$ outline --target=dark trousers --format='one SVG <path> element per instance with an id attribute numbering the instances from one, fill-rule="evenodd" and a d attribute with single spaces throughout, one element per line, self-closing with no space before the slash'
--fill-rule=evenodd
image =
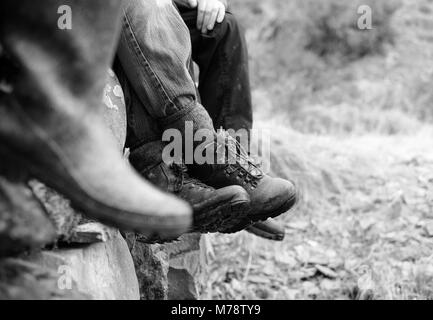
<path id="1" fill-rule="evenodd" d="M 252 129 L 252 108 L 248 61 L 248 52 L 243 30 L 232 13 L 228 12 L 222 24 L 216 24 L 215 29 L 204 35 L 196 27 L 197 11 L 179 7 L 181 15 L 190 31 L 192 47 L 192 58 L 200 68 L 199 85 L 199 91 L 202 103 L 211 116 L 216 129 L 222 127 L 226 129 Z"/>

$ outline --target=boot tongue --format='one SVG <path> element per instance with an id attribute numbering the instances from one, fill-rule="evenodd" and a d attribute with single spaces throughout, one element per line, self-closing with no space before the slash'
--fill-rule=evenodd
<path id="1" fill-rule="evenodd" d="M 184 164 L 178 164 L 174 163 L 170 165 L 171 169 L 176 178 L 176 183 L 175 192 L 179 192 L 181 191 L 183 186 L 189 184 L 195 184 L 195 185 L 204 187 L 208 188 L 209 187 L 200 181 L 189 176 L 188 171 L 188 167 Z"/>
<path id="2" fill-rule="evenodd" d="M 162 162 L 162 156 L 164 145 L 161 141 L 156 141 L 147 143 L 140 146 L 131 150 L 129 158 L 130 163 L 134 168 L 140 172 L 147 171 L 154 167 Z"/>

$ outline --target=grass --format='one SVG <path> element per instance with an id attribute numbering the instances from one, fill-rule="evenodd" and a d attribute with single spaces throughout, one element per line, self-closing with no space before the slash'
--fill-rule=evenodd
<path id="1" fill-rule="evenodd" d="M 246 233 L 231 235 L 211 235 L 206 242 L 208 265 L 207 279 L 202 289 L 202 298 L 230 299 L 433 299 L 433 294 L 433 92 L 431 85 L 433 78 L 433 38 L 429 35 L 433 22 L 433 1 L 402 1 L 384 23 L 395 34 L 392 43 L 386 40 L 382 49 L 344 60 L 341 55 L 347 56 L 346 49 L 324 55 L 306 45 L 305 26 L 316 22 L 306 21 L 308 6 L 297 1 L 264 1 L 245 0 L 235 6 L 246 25 L 251 57 L 253 92 L 258 127 L 273 128 L 271 167 L 274 175 L 295 180 L 302 193 L 302 201 L 293 212 L 277 219 L 286 229 L 286 239 L 281 244 L 263 240 Z"/>

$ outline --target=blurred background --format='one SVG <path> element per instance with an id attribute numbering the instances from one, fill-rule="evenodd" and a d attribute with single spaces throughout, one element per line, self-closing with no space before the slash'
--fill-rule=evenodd
<path id="1" fill-rule="evenodd" d="M 249 50 L 256 127 L 273 128 L 271 168 L 275 175 L 295 180 L 302 192 L 302 200 L 297 209 L 277 221 L 286 227 L 287 236 L 284 242 L 276 243 L 260 239 L 244 232 L 236 235 L 213 235 L 206 238 L 209 277 L 203 279 L 202 298 L 215 299 L 433 299 L 433 0 L 266 0 L 232 0 L 232 10 L 245 26 Z M 357 27 L 358 7 L 366 4 L 372 8 L 373 30 L 361 30 Z"/>

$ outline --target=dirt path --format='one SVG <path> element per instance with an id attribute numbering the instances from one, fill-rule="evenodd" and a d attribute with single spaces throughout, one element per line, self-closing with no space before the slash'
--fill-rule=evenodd
<path id="1" fill-rule="evenodd" d="M 433 147 L 431 143 L 432 131 L 427 130 L 415 136 L 369 136 L 340 139 L 330 137 L 322 138 L 294 134 L 280 129 L 280 138 L 276 138 L 272 168 L 277 175 L 295 178 L 303 190 L 303 201 L 294 213 L 278 220 L 286 226 L 287 236 L 283 243 L 274 243 L 243 233 L 232 236 L 216 235 L 212 237 L 211 270 L 204 296 L 209 298 L 276 299 L 340 299 L 356 298 L 360 299 L 377 298 L 433 298 Z M 291 138 L 289 147 L 287 137 Z"/>

